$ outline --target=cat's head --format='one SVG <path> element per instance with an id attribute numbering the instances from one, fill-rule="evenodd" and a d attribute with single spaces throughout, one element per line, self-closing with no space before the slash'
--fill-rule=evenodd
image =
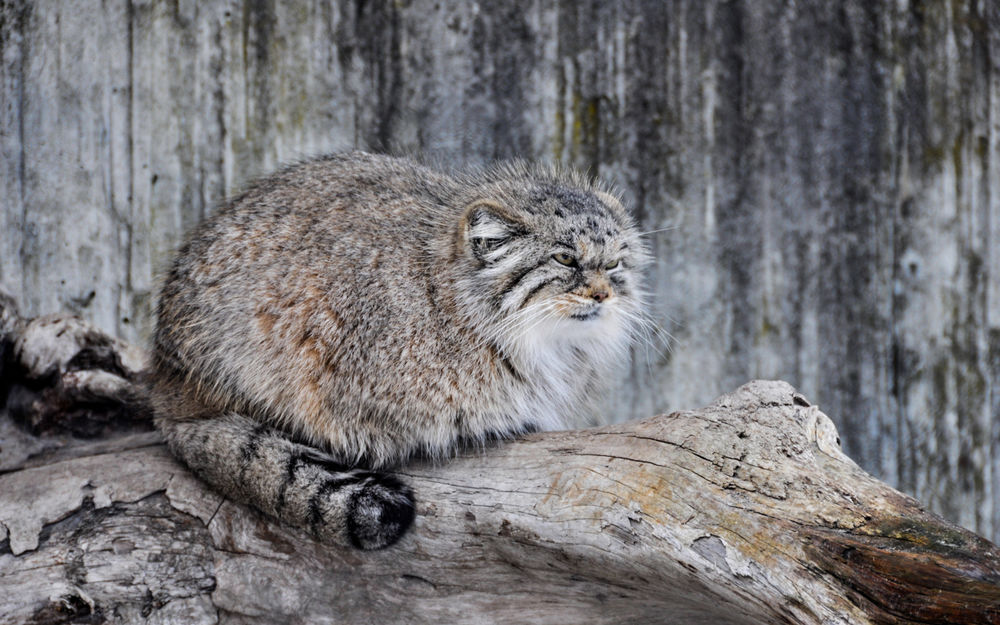
<path id="1" fill-rule="evenodd" d="M 623 356 L 642 314 L 640 271 L 648 258 L 633 221 L 617 197 L 576 174 L 533 168 L 522 165 L 509 165 L 489 173 L 479 188 L 478 198 L 469 202 L 464 212 L 459 243 L 472 269 L 472 278 L 466 282 L 487 320 L 483 328 L 503 349 L 528 356 L 563 346 L 592 351 L 592 355 Z"/>

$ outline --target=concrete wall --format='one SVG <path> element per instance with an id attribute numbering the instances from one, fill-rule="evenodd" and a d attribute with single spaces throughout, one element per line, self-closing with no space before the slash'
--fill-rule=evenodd
<path id="1" fill-rule="evenodd" d="M 700 405 L 752 377 L 789 380 L 837 421 L 845 449 L 859 464 L 951 518 L 994 539 L 1000 532 L 1000 7 L 991 0 L 877 0 L 459 1 L 141 0 L 8 0 L 2 4 L 0 114 L 0 283 L 32 315 L 68 308 L 131 341 L 148 337 L 155 277 L 183 232 L 248 179 L 291 159 L 355 146 L 427 154 L 445 163 L 479 163 L 510 156 L 552 159 L 586 168 L 618 184 L 648 231 L 656 261 L 649 275 L 655 318 L 674 343 L 637 349 L 633 368 L 607 403 L 610 420 Z"/>

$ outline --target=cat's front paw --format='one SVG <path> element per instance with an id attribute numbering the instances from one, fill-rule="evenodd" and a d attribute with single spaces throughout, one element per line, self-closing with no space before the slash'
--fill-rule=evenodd
<path id="1" fill-rule="evenodd" d="M 349 538 L 356 547 L 366 550 L 381 549 L 394 543 L 402 536 L 413 522 L 415 515 L 415 504 L 412 492 L 403 482 L 391 475 L 381 474 L 371 474 L 351 496 L 348 504 L 347 527 Z"/>

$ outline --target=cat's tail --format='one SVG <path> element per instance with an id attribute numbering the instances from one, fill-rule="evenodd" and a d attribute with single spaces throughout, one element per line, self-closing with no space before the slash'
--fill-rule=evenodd
<path id="1" fill-rule="evenodd" d="M 320 540 L 367 550 L 383 548 L 397 541 L 412 523 L 415 513 L 413 496 L 409 488 L 393 475 L 345 466 L 312 447 L 292 441 L 276 429 L 234 412 L 216 416 L 177 414 L 153 392 L 158 424 L 172 452 L 199 476 L 231 499 L 251 505 L 273 518 L 307 530 Z"/>

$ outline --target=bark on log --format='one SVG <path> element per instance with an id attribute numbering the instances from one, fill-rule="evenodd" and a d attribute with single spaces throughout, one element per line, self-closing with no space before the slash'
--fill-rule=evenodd
<path id="1" fill-rule="evenodd" d="M 416 464 L 401 471 L 419 496 L 416 526 L 396 547 L 373 553 L 334 549 L 218 496 L 173 460 L 148 427 L 149 420 L 138 385 L 142 360 L 132 349 L 73 319 L 55 316 L 23 323 L 0 303 L 0 340 L 7 411 L 0 415 L 0 621 L 7 623 L 115 622 L 120 623 L 828 623 L 1000 623 L 1000 551 L 993 544 L 930 513 L 919 504 L 868 475 L 841 452 L 836 431 L 829 418 L 784 382 L 753 381 L 702 409 L 589 430 L 537 434 L 486 449 L 471 450 L 439 465 Z"/>

